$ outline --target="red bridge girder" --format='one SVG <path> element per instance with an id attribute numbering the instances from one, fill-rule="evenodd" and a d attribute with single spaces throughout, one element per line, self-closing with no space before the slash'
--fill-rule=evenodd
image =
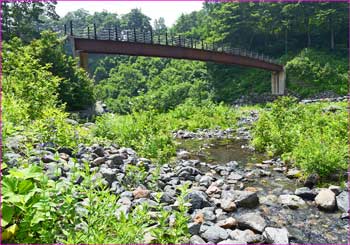
<path id="1" fill-rule="evenodd" d="M 252 57 L 226 53 L 221 52 L 190 48 L 146 43 L 131 42 L 108 40 L 99 40 L 79 38 L 73 38 L 74 46 L 74 50 L 79 52 L 86 53 L 108 54 L 121 55 L 142 56 L 157 57 L 181 59 L 205 61 L 226 64 L 257 68 L 277 72 L 283 71 L 283 65 L 272 63 L 267 61 Z"/>

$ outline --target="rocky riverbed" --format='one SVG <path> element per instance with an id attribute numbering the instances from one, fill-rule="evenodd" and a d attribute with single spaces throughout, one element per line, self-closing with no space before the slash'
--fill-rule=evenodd
<path id="1" fill-rule="evenodd" d="M 112 145 L 104 146 L 96 144 L 89 146 L 80 145 L 78 152 L 74 153 L 68 148 L 57 149 L 49 144 L 38 144 L 30 156 L 25 157 L 30 164 L 41 164 L 50 178 L 54 180 L 73 181 L 77 184 L 81 184 L 82 176 L 73 175 L 74 169 L 84 169 L 87 161 L 94 179 L 102 179 L 105 185 L 109 187 L 111 192 L 119 196 L 120 209 L 115 210 L 117 218 L 121 212 L 127 214 L 136 206 L 146 202 L 150 207 L 158 205 L 155 198 L 157 192 L 161 192 L 161 201 L 164 205 L 164 209 L 169 211 L 178 209 L 178 187 L 186 184 L 190 187 L 186 198 L 189 209 L 189 216 L 188 228 L 191 235 L 189 241 L 193 244 L 213 243 L 224 244 L 269 243 L 275 244 L 310 243 L 347 243 L 349 196 L 346 187 L 332 186 L 317 189 L 318 176 L 311 176 L 304 183 L 298 180 L 299 173 L 297 169 L 288 169 L 280 159 L 268 159 L 265 155 L 256 153 L 248 147 L 249 131 L 249 124 L 257 118 L 257 112 L 250 112 L 249 116 L 241 119 L 237 130 L 229 129 L 204 130 L 195 133 L 190 137 L 177 137 L 179 132 L 173 134 L 178 138 L 178 155 L 174 161 L 161 166 L 158 178 L 154 179 L 153 173 L 157 172 L 157 166 L 148 159 L 140 158 L 133 149 Z M 9 151 L 4 154 L 9 167 L 17 166 L 24 157 L 16 146 L 16 139 L 7 139 Z M 145 172 L 144 178 L 136 179 L 129 174 L 131 165 Z M 148 236 L 144 242 L 153 242 Z"/>

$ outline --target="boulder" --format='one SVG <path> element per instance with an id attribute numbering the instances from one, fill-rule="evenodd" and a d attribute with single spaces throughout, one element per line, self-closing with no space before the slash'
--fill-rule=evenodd
<path id="1" fill-rule="evenodd" d="M 190 158 L 190 153 L 186 151 L 183 150 L 177 153 L 177 157 L 180 159 L 186 160 Z"/>
<path id="2" fill-rule="evenodd" d="M 215 226 L 209 226 L 207 229 L 201 236 L 203 238 L 208 242 L 217 243 L 228 238 L 229 236 L 228 232 L 224 229 L 218 226 L 214 225 Z"/>
<path id="3" fill-rule="evenodd" d="M 192 222 L 193 223 L 189 223 L 188 226 L 188 232 L 192 235 L 198 235 L 199 233 L 200 228 L 201 224 Z"/>
<path id="4" fill-rule="evenodd" d="M 259 203 L 259 200 L 256 192 L 246 191 L 240 191 L 236 190 L 234 191 L 224 191 L 222 194 L 223 199 L 229 199 L 235 202 L 236 206 L 239 207 L 252 208 L 256 207 Z"/>
<path id="5" fill-rule="evenodd" d="M 319 193 L 315 198 L 316 205 L 317 205 L 319 209 L 327 211 L 332 211 L 335 209 L 336 205 L 336 200 L 334 192 L 328 189 L 324 189 L 319 192 Z"/>
<path id="6" fill-rule="evenodd" d="M 239 228 L 248 229 L 250 229 L 256 232 L 261 233 L 262 233 L 265 227 L 266 227 L 266 223 L 264 219 L 260 214 L 256 213 L 248 213 L 241 215 L 238 220 L 238 224 Z"/>
<path id="7" fill-rule="evenodd" d="M 234 229 L 236 230 L 231 231 L 230 233 L 230 237 L 234 240 L 242 241 L 244 243 L 242 244 L 249 243 L 257 243 L 261 242 L 262 238 L 261 235 L 256 234 L 252 231 L 248 229 L 244 230 Z"/>
<path id="8" fill-rule="evenodd" d="M 296 195 L 306 200 L 314 200 L 315 196 L 316 198 L 317 193 L 313 190 L 309 189 L 311 188 L 306 187 L 302 187 L 295 190 L 295 195 Z"/>
<path id="9" fill-rule="evenodd" d="M 285 228 L 280 228 L 266 227 L 263 233 L 263 235 L 267 243 L 274 244 L 289 244 L 288 233 L 287 229 Z"/>
<path id="10" fill-rule="evenodd" d="M 203 244 L 207 243 L 200 237 L 201 236 L 195 235 L 191 237 L 190 240 L 190 244 Z"/>
<path id="11" fill-rule="evenodd" d="M 294 195 L 290 195 L 286 194 L 287 195 L 280 195 L 278 199 L 278 203 L 279 203 L 283 206 L 290 207 L 288 208 L 295 209 L 305 207 L 306 207 L 306 204 L 304 200 L 298 196 Z"/>
<path id="12" fill-rule="evenodd" d="M 236 210 L 237 208 L 235 202 L 230 199 L 224 199 L 220 202 L 220 206 L 224 211 L 228 212 L 232 212 Z"/>
<path id="13" fill-rule="evenodd" d="M 339 210 L 340 210 L 345 213 L 348 213 L 350 208 L 349 207 L 349 192 L 345 191 L 342 191 L 336 198 L 337 205 Z"/>
<path id="14" fill-rule="evenodd" d="M 238 244 L 236 245 L 240 244 L 239 245 L 247 244 L 246 242 L 234 240 L 229 239 L 225 240 L 224 240 L 216 244 L 224 245 L 222 244 Z"/>
<path id="15" fill-rule="evenodd" d="M 209 201 L 207 196 L 204 192 L 200 191 L 191 191 L 190 193 L 186 195 L 185 199 L 188 200 L 189 200 L 190 204 L 192 205 L 190 211 L 192 211 L 196 209 L 201 209 L 205 207 L 211 207 L 212 205 Z"/>

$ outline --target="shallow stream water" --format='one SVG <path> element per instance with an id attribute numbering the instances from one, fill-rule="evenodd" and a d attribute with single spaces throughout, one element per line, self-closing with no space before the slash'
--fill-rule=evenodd
<path id="1" fill-rule="evenodd" d="M 266 170 L 271 172 L 271 176 L 260 177 L 251 179 L 243 184 L 246 186 L 254 187 L 258 190 L 258 194 L 260 201 L 260 205 L 253 210 L 249 209 L 238 209 L 237 216 L 244 213 L 251 212 L 259 212 L 265 219 L 268 225 L 274 227 L 286 227 L 289 231 L 291 243 L 306 244 L 326 243 L 335 244 L 348 244 L 348 219 L 342 220 L 340 211 L 329 213 L 318 210 L 314 202 L 307 200 L 307 207 L 294 210 L 283 207 L 277 203 L 277 196 L 284 194 L 293 194 L 296 189 L 303 186 L 295 179 L 289 179 L 282 173 L 272 170 L 273 166 L 269 166 Z M 191 153 L 191 159 L 197 159 L 203 162 L 217 165 L 233 161 L 239 162 L 239 169 L 243 172 L 256 169 L 255 163 L 259 163 L 269 158 L 265 155 L 253 152 L 246 147 L 242 148 L 248 144 L 245 140 L 237 140 L 227 139 L 223 140 L 207 139 L 188 139 L 184 140 L 178 140 L 178 149 L 182 149 Z"/>

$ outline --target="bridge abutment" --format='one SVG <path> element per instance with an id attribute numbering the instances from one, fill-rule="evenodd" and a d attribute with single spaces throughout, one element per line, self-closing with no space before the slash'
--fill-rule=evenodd
<path id="1" fill-rule="evenodd" d="M 283 71 L 277 72 L 272 72 L 271 78 L 271 82 L 272 94 L 275 95 L 282 95 L 285 93 L 285 89 L 286 83 L 285 85 L 286 79 L 286 73 L 284 68 Z"/>

